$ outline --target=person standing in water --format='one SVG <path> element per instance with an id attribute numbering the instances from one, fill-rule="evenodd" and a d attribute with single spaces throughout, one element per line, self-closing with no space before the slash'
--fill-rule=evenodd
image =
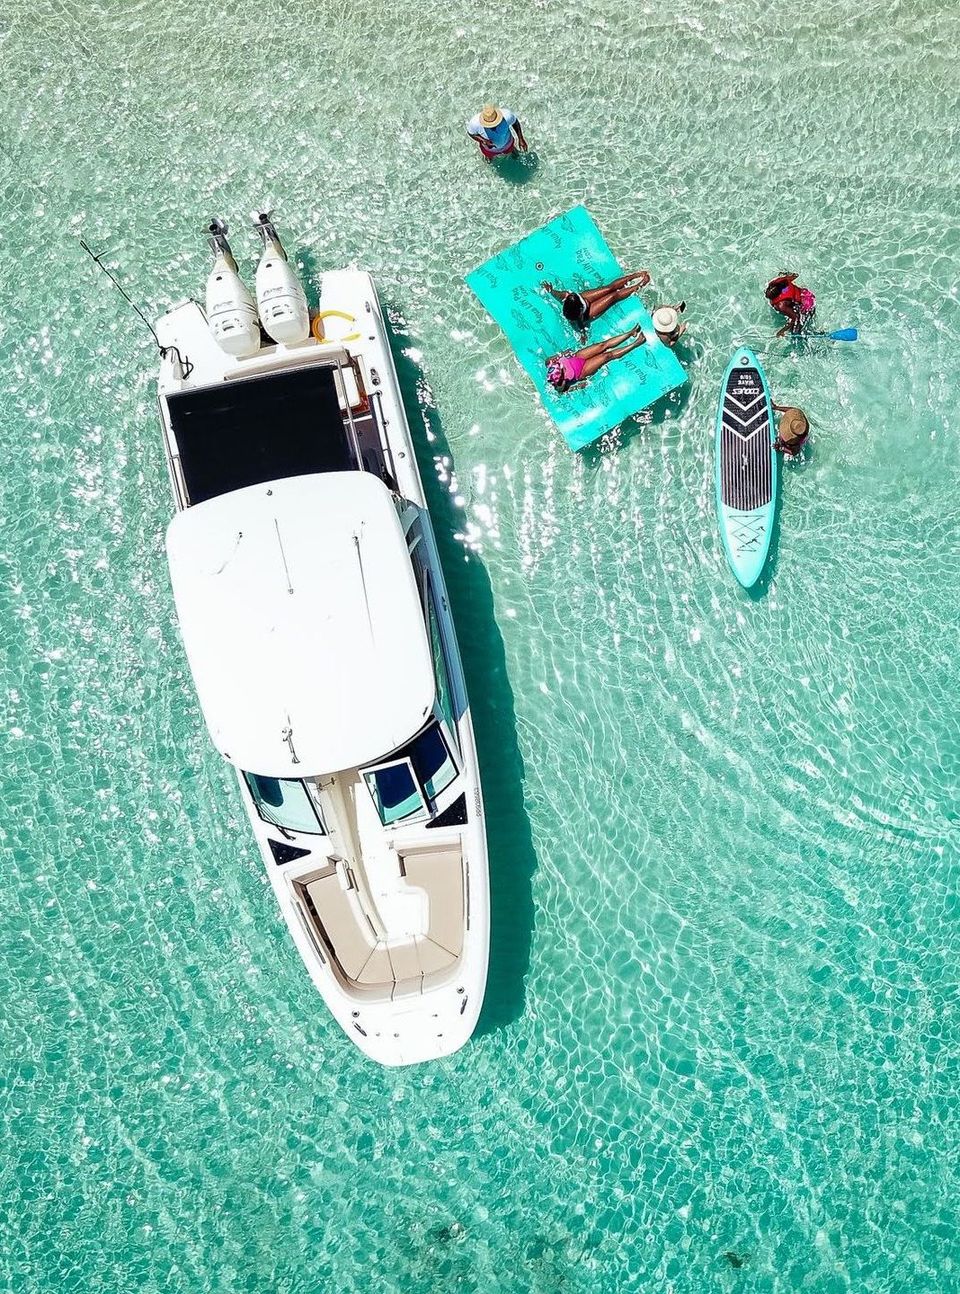
<path id="1" fill-rule="evenodd" d="M 791 406 L 781 406 L 774 403 L 771 407 L 781 415 L 777 436 L 774 442 L 774 450 L 792 458 L 799 455 L 809 436 L 810 427 L 806 415 L 800 408 Z"/>
<path id="2" fill-rule="evenodd" d="M 547 359 L 547 380 L 558 394 L 564 394 L 575 386 L 583 383 L 609 362 L 625 356 L 646 342 L 639 323 L 634 328 L 568 355 L 554 355 Z"/>
<path id="3" fill-rule="evenodd" d="M 486 104 L 467 124 L 467 133 L 477 144 L 483 157 L 487 160 L 507 156 L 517 149 L 525 153 L 528 148 L 520 122 L 515 113 L 507 109 L 502 109 L 492 104 Z"/>
<path id="4" fill-rule="evenodd" d="M 650 282 L 650 274 L 646 269 L 623 276 L 604 285 L 572 291 L 557 288 L 545 280 L 541 285 L 544 290 L 560 302 L 564 318 L 584 336 L 591 323 L 612 307 L 635 293 Z"/>
<path id="5" fill-rule="evenodd" d="M 776 335 L 780 337 L 789 331 L 794 335 L 802 335 L 812 322 L 816 308 L 816 298 L 810 290 L 797 284 L 797 274 L 783 272 L 769 282 L 765 290 L 765 295 L 772 308 L 786 317 L 788 322 L 778 330 Z"/>
<path id="6" fill-rule="evenodd" d="M 660 341 L 669 347 L 673 348 L 687 329 L 687 325 L 680 322 L 679 315 L 685 311 L 685 302 L 681 301 L 675 305 L 662 305 L 653 310 L 652 319 L 654 328 Z"/>

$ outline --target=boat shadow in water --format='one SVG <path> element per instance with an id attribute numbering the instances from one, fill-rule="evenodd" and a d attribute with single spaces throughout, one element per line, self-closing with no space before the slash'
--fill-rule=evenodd
<path id="1" fill-rule="evenodd" d="M 489 861 L 491 930 L 489 970 L 483 1006 L 474 1037 L 499 1030 L 523 1013 L 534 917 L 531 879 L 537 863 L 531 829 L 523 798 L 524 766 L 519 747 L 513 695 L 508 678 L 503 640 L 495 619 L 492 589 L 482 560 L 454 537 L 464 522 L 448 491 L 437 478 L 436 458 L 450 458 L 449 446 L 423 372 L 404 350 L 411 342 L 404 320 L 396 311 L 387 309 L 387 330 L 402 394 L 411 424 L 416 454 L 451 602 L 470 702 L 482 782 Z M 423 427 L 416 426 L 418 410 Z"/>

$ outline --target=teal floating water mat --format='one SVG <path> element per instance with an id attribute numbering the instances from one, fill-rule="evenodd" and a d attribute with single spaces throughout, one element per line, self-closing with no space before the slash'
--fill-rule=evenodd
<path id="1" fill-rule="evenodd" d="M 546 359 L 553 354 L 572 352 L 580 347 L 579 335 L 562 315 L 561 303 L 542 290 L 545 279 L 559 289 L 575 290 L 597 287 L 625 273 L 587 210 L 579 205 L 468 273 L 465 281 L 507 335 L 521 363 L 538 389 L 542 403 L 572 450 L 579 450 L 685 382 L 687 375 L 672 350 L 656 339 L 651 317 L 638 296 L 632 296 L 610 309 L 590 326 L 589 345 L 641 323 L 648 343 L 605 366 L 581 387 L 558 395 L 546 380 Z"/>

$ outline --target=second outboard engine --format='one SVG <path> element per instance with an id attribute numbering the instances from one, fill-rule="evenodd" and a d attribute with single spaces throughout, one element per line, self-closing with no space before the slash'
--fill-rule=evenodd
<path id="1" fill-rule="evenodd" d="M 228 225 L 223 219 L 215 218 L 208 227 L 209 243 L 215 259 L 206 287 L 206 310 L 208 325 L 215 340 L 225 352 L 238 359 L 257 353 L 262 343 L 256 305 L 250 292 L 239 277 L 237 264 L 227 241 Z"/>
<path id="2" fill-rule="evenodd" d="M 255 214 L 254 227 L 263 241 L 263 250 L 256 274 L 256 290 L 259 313 L 264 329 L 273 340 L 281 344 L 290 345 L 307 340 L 310 332 L 309 308 L 303 288 L 295 272 L 289 263 L 271 219 L 271 212 Z"/>

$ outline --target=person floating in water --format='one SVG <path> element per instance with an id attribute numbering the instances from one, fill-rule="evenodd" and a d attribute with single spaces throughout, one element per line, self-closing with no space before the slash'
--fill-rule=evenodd
<path id="1" fill-rule="evenodd" d="M 808 438 L 810 429 L 808 420 L 804 412 L 799 407 L 781 406 L 774 403 L 772 408 L 781 415 L 777 436 L 774 442 L 775 450 L 791 458 L 798 457 Z"/>
<path id="2" fill-rule="evenodd" d="M 673 306 L 665 305 L 657 307 L 653 312 L 652 318 L 655 330 L 660 341 L 673 348 L 687 329 L 686 323 L 681 323 L 679 317 L 685 310 L 685 302 L 681 302 Z"/>
<path id="3" fill-rule="evenodd" d="M 797 284 L 796 280 L 798 276 L 794 273 L 783 272 L 768 283 L 765 294 L 772 308 L 786 317 L 788 322 L 775 334 L 779 337 L 789 331 L 794 335 L 801 335 L 806 331 L 813 319 L 816 308 L 816 300 L 814 294 L 808 289 Z"/>
<path id="4" fill-rule="evenodd" d="M 568 355 L 553 355 L 546 360 L 548 381 L 558 394 L 564 394 L 575 386 L 583 383 L 609 362 L 624 356 L 645 343 L 645 338 L 638 323 L 634 328 Z"/>
<path id="5" fill-rule="evenodd" d="M 525 153 L 528 148 L 523 132 L 522 126 L 515 113 L 507 109 L 501 109 L 492 104 L 486 104 L 467 124 L 467 133 L 477 144 L 483 157 L 488 160 L 509 155 L 516 149 Z"/>
<path id="6" fill-rule="evenodd" d="M 562 303 L 562 311 L 564 318 L 585 335 L 590 324 L 613 306 L 624 300 L 649 283 L 650 276 L 648 271 L 642 270 L 621 277 L 611 282 L 594 288 L 571 291 L 556 288 L 545 280 L 541 286 L 547 292 Z"/>

